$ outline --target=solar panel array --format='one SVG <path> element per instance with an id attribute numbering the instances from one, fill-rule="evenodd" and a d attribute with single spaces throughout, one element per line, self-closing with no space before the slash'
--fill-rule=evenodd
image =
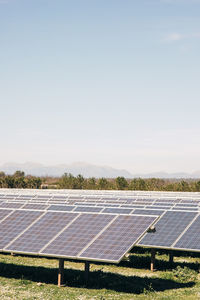
<path id="1" fill-rule="evenodd" d="M 22 208 L 0 208 L 0 250 L 3 252 L 9 252 L 38 255 L 68 258 L 94 260 L 118 263 L 129 250 L 130 246 L 132 248 L 141 236 L 143 236 L 148 229 L 156 220 L 157 216 L 144 216 L 111 214 L 80 212 L 57 211 L 43 210 L 37 210 L 35 206 L 25 202 Z M 107 246 L 110 250 L 105 252 L 101 257 L 95 251 L 91 249 L 93 243 L 101 243 L 109 233 Z M 118 239 L 121 234 L 125 237 L 125 231 L 130 240 L 125 239 L 123 248 Z M 86 253 L 89 251 L 86 258 L 81 254 Z M 130 224 L 134 224 L 134 227 L 130 226 Z M 112 247 L 114 242 L 115 248 Z"/>
<path id="2" fill-rule="evenodd" d="M 200 193 L 164 192 L 118 191 L 95 191 L 73 190 L 14 190 L 2 189 L 0 193 L 0 207 L 6 209 L 11 208 L 23 210 L 29 209 L 33 210 L 51 212 L 64 212 L 92 214 L 102 214 L 107 215 L 118 214 L 122 216 L 132 216 L 136 214 L 142 216 L 159 216 L 159 220 L 156 224 L 156 232 L 153 234 L 148 233 L 136 244 L 140 246 L 159 248 L 179 249 L 200 251 L 200 240 L 191 236 L 200 236 L 200 232 L 198 224 L 200 216 Z M 85 253 L 92 253 L 88 248 Z"/>
<path id="3" fill-rule="evenodd" d="M 167 211 L 159 221 L 157 222 L 156 227 L 156 231 L 153 235 L 149 233 L 147 233 L 144 237 L 139 243 L 139 245 L 149 246 L 154 247 L 159 247 L 170 248 L 184 230 L 192 221 L 195 217 L 198 214 L 191 212 L 181 212 Z"/>

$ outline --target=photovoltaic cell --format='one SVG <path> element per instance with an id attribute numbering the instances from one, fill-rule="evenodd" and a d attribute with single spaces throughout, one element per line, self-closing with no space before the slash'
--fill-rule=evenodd
<path id="1" fill-rule="evenodd" d="M 51 243 L 40 253 L 59 256 L 76 257 L 81 250 L 115 217 L 111 215 L 95 214 L 82 214 L 65 230 Z"/>
<path id="2" fill-rule="evenodd" d="M 65 214 L 57 212 L 48 212 L 35 223 L 25 232 L 10 245 L 4 250 L 16 252 L 31 253 L 37 253 L 57 234 L 70 222 L 77 216 L 77 214 L 67 213 Z"/>
<path id="3" fill-rule="evenodd" d="M 19 211 L 15 211 L 10 215 L 3 221 L 1 222 L 0 227 L 0 249 L 2 249 L 6 246 L 16 237 L 39 217 L 42 213 L 43 212 L 35 211 L 23 211 L 17 210 Z"/>
<path id="4" fill-rule="evenodd" d="M 125 216 L 119 215 L 107 229 L 79 256 L 83 258 L 88 258 L 96 260 L 119 262 L 126 252 L 129 251 L 140 237 L 149 227 L 156 219 L 156 217 L 148 216 L 142 217 L 144 216 L 133 216 L 135 215 Z"/>
<path id="5" fill-rule="evenodd" d="M 174 246 L 174 248 L 181 249 L 195 250 L 199 250 L 200 252 L 200 216 L 197 217 L 197 218 L 187 230 L 183 235 L 177 242 Z"/>
<path id="6" fill-rule="evenodd" d="M 154 234 L 148 233 L 144 236 L 142 240 L 138 243 L 138 245 L 160 247 L 170 247 L 175 241 L 196 215 L 196 213 L 190 212 L 167 211 L 160 219 L 156 224 L 155 227 L 156 227 L 156 231 Z"/>

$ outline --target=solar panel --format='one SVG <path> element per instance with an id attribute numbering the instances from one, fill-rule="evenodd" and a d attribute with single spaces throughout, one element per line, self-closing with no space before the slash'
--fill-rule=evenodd
<path id="1" fill-rule="evenodd" d="M 66 200 L 68 198 L 67 195 L 63 196 L 58 195 L 60 196 L 56 195 L 54 195 L 53 198 L 53 200 Z"/>
<path id="2" fill-rule="evenodd" d="M 7 216 L 12 212 L 12 210 L 0 209 L 0 222 Z M 1 223 L 0 226 L 1 228 Z"/>
<path id="3" fill-rule="evenodd" d="M 15 196 L 6 196 L 5 195 L 4 200 L 13 200 L 17 197 Z"/>
<path id="4" fill-rule="evenodd" d="M 143 208 L 146 206 L 140 205 L 136 205 L 133 204 L 129 205 L 122 205 L 119 207 L 124 208 Z"/>
<path id="5" fill-rule="evenodd" d="M 35 196 L 33 195 L 21 195 L 17 197 L 17 199 L 24 200 L 28 200 L 33 198 Z"/>
<path id="6" fill-rule="evenodd" d="M 155 206 L 163 208 L 161 207 L 165 207 L 165 206 L 170 208 L 171 207 L 175 204 L 173 203 L 164 203 L 156 202 L 158 203 L 153 203 L 152 206 L 153 208 Z"/>
<path id="7" fill-rule="evenodd" d="M 105 207 L 118 207 L 121 205 L 119 204 L 112 204 L 104 203 L 100 203 L 99 205 L 99 203 L 95 206 L 102 206 L 103 205 Z"/>
<path id="8" fill-rule="evenodd" d="M 194 200 L 190 199 L 191 200 L 186 199 L 188 200 L 184 199 L 186 200 L 181 200 L 180 203 L 188 204 L 189 203 L 196 203 L 198 201 Z"/>
<path id="9" fill-rule="evenodd" d="M 77 201 L 81 201 L 84 199 L 81 197 L 73 196 L 69 196 L 68 199 L 71 200 Z"/>
<path id="10" fill-rule="evenodd" d="M 38 195 L 36 199 L 42 199 L 47 200 L 53 197 L 50 195 Z"/>
<path id="11" fill-rule="evenodd" d="M 114 213 L 121 214 L 130 214 L 133 210 L 134 209 L 118 208 L 103 208 L 105 209 L 101 212 L 104 213 L 112 213 L 116 214 Z"/>
<path id="12" fill-rule="evenodd" d="M 74 211 L 77 212 L 99 212 L 104 208 L 102 207 L 93 207 L 95 206 L 91 207 L 92 206 L 88 207 L 84 206 L 85 207 L 79 206 L 77 206 Z"/>
<path id="13" fill-rule="evenodd" d="M 93 214 L 83 214 L 77 219 L 66 229 L 53 241 L 40 253 L 51 255 L 72 257 L 76 257 L 81 250 L 107 225 L 109 224 L 114 217 L 113 215 Z"/>
<path id="14" fill-rule="evenodd" d="M 176 210 L 189 211 L 198 211 L 198 207 L 173 207 L 172 210 Z"/>
<path id="15" fill-rule="evenodd" d="M 174 247 L 175 248 L 179 249 L 192 250 L 196 250 L 200 251 L 200 216 L 197 217 L 197 218 L 190 226 L 186 231 L 175 244 Z"/>
<path id="16" fill-rule="evenodd" d="M 198 204 L 190 203 L 184 203 L 186 204 L 182 203 L 178 203 L 174 206 L 177 207 L 198 207 Z"/>
<path id="17" fill-rule="evenodd" d="M 43 216 L 18 238 L 6 248 L 4 250 L 11 252 L 32 253 L 37 253 L 54 237 L 74 219 L 77 217 L 77 214 L 67 213 L 65 214 L 57 212 L 48 212 Z"/>
<path id="18" fill-rule="evenodd" d="M 1 222 L 0 229 L 0 249 L 2 249 L 6 246 L 15 238 L 37 219 L 38 217 L 42 215 L 42 212 L 36 211 L 23 211 L 17 210 L 19 211 L 15 211 L 4 220 Z"/>
<path id="19" fill-rule="evenodd" d="M 103 200 L 107 201 L 112 200 L 117 200 L 115 199 L 119 197 L 114 198 L 116 197 L 107 197 L 109 198 L 105 197 L 102 197 L 101 200 L 105 201 Z"/>
<path id="20" fill-rule="evenodd" d="M 34 197 L 32 196 L 30 197 L 18 197 L 14 199 L 17 201 L 28 201 Z"/>
<path id="21" fill-rule="evenodd" d="M 143 205 L 151 205 L 152 203 L 148 201 L 136 201 L 135 203 Z"/>
<path id="22" fill-rule="evenodd" d="M 173 243 L 188 225 L 193 219 L 196 215 L 196 213 L 190 212 L 167 211 L 160 219 L 156 224 L 156 232 L 152 235 L 151 233 L 147 233 L 143 238 L 138 244 L 139 245 L 147 246 L 160 247 L 170 247 Z"/>
<path id="23" fill-rule="evenodd" d="M 24 203 L 9 202 L 2 202 L 4 203 L 0 203 L 0 208 L 9 208 L 14 209 L 22 207 L 24 204 Z"/>
<path id="24" fill-rule="evenodd" d="M 151 205 L 153 206 L 146 206 L 147 209 L 152 209 L 150 208 L 155 209 L 159 209 L 168 210 L 172 207 L 170 206 L 155 206 Z"/>
<path id="25" fill-rule="evenodd" d="M 72 211 L 75 207 L 76 206 L 65 205 L 67 206 L 63 205 L 59 205 L 55 204 L 57 205 L 50 205 L 50 206 L 47 210 L 62 211 Z"/>
<path id="26" fill-rule="evenodd" d="M 44 204 L 39 204 L 27 203 L 29 204 L 25 204 L 21 209 L 30 209 L 39 210 L 43 210 L 47 209 L 48 205 Z"/>
<path id="27" fill-rule="evenodd" d="M 141 236 L 156 219 L 156 217 L 144 216 L 146 217 L 130 215 L 131 216 L 125 216 L 119 215 L 111 224 L 108 228 L 103 231 L 97 238 L 86 250 L 81 253 L 80 257 L 85 259 L 89 259 L 106 261 L 119 262 L 124 255 L 131 249 L 136 242 Z"/>
<path id="28" fill-rule="evenodd" d="M 166 210 L 160 210 L 156 209 L 158 210 L 150 209 L 135 209 L 133 213 L 134 214 L 149 215 L 158 215 L 158 216 L 162 215 L 165 211 Z"/>
<path id="29" fill-rule="evenodd" d="M 96 203 L 82 202 L 75 202 L 74 205 L 83 206 L 96 206 Z M 102 203 L 102 205 L 103 205 L 103 204 Z"/>

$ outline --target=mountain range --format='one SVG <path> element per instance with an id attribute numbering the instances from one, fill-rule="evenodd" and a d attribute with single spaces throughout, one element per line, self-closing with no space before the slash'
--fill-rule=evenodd
<path id="1" fill-rule="evenodd" d="M 57 177 L 61 176 L 65 173 L 70 173 L 76 176 L 80 174 L 87 178 L 90 177 L 94 177 L 98 178 L 102 177 L 111 178 L 115 178 L 118 176 L 122 176 L 126 178 L 135 178 L 133 177 L 149 178 L 200 178 L 200 170 L 192 173 L 181 172 L 173 173 L 162 172 L 142 173 L 131 173 L 124 169 L 118 169 L 107 166 L 101 166 L 87 163 L 83 162 L 76 162 L 69 164 L 61 164 L 49 166 L 43 165 L 44 164 L 30 162 L 22 163 L 9 162 L 4 164 L 0 166 L 0 171 L 4 171 L 7 174 L 12 174 L 18 170 L 24 171 L 26 175 L 43 176 L 52 176 Z"/>

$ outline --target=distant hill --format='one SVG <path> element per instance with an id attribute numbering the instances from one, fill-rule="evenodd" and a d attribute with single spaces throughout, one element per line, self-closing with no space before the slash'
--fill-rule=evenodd
<path id="1" fill-rule="evenodd" d="M 90 177 L 94 177 L 98 178 L 102 177 L 111 178 L 115 178 L 119 176 L 122 176 L 126 178 L 133 178 L 137 177 L 146 178 L 176 178 L 178 179 L 183 178 L 187 179 L 192 178 L 196 179 L 200 178 L 200 171 L 198 171 L 191 173 L 180 172 L 174 173 L 161 172 L 143 173 L 138 173 L 132 174 L 128 171 L 124 169 L 118 169 L 107 166 L 100 166 L 82 162 L 77 162 L 70 164 L 63 164 L 48 166 L 38 163 L 27 162 L 25 163 L 20 163 L 10 162 L 0 166 L 0 171 L 3 171 L 8 174 L 13 174 L 15 171 L 20 170 L 24 171 L 26 175 L 45 176 L 53 176 L 57 177 L 61 176 L 65 173 L 70 173 L 76 176 L 80 174 L 87 178 Z"/>
<path id="2" fill-rule="evenodd" d="M 83 175 L 85 177 L 94 177 L 99 178 L 101 177 L 114 178 L 118 176 L 123 176 L 127 178 L 131 178 L 132 174 L 126 170 L 116 169 L 111 167 L 105 166 L 99 166 L 82 162 L 77 162 L 70 164 L 63 164 L 59 165 L 47 166 L 41 164 L 29 162 L 23 163 L 22 164 L 12 162 L 14 163 L 7 163 L 1 166 L 0 167 L 0 171 L 3 171 L 8 174 L 13 174 L 15 171 L 20 170 L 24 171 L 26 175 L 27 174 L 38 176 L 61 176 L 65 173 L 70 173 L 76 176 L 79 174 Z"/>

